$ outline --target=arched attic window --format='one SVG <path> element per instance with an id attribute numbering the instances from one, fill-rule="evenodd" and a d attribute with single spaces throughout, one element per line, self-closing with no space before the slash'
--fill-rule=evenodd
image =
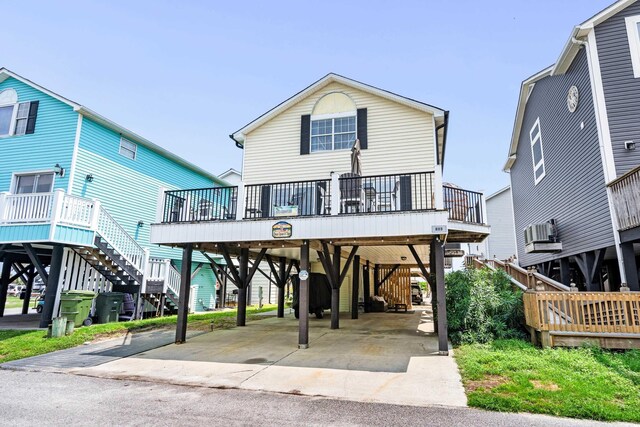
<path id="1" fill-rule="evenodd" d="M 304 115 L 301 119 L 301 154 L 307 154 L 314 152 L 351 149 L 357 137 L 361 143 L 361 148 L 366 148 L 366 109 L 357 109 L 354 101 L 347 95 L 341 92 L 332 92 L 321 97 L 315 104 L 311 115 Z"/>

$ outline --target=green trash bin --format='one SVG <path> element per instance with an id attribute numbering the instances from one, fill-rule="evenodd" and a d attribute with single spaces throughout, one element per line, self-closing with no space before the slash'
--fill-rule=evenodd
<path id="1" fill-rule="evenodd" d="M 76 327 L 83 325 L 90 325 L 91 323 L 89 316 L 93 299 L 96 294 L 92 291 L 78 290 L 70 290 L 66 291 L 62 291 L 60 298 L 60 316 L 66 317 L 68 321 L 73 321 Z"/>
<path id="2" fill-rule="evenodd" d="M 96 299 L 96 315 L 98 323 L 104 323 L 117 322 L 123 301 L 124 294 L 119 292 L 102 292 L 104 293 L 99 293 Z"/>

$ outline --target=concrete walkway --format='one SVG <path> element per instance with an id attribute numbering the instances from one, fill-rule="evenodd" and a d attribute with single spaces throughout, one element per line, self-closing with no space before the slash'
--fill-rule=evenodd
<path id="1" fill-rule="evenodd" d="M 466 406 L 466 399 L 457 366 L 451 356 L 439 356 L 437 338 L 434 333 L 430 310 L 411 313 L 364 313 L 359 320 L 341 318 L 341 330 L 329 330 L 329 319 L 310 319 L 310 349 L 297 350 L 298 322 L 290 315 L 283 319 L 271 318 L 249 323 L 246 327 L 221 330 L 196 336 L 181 345 L 172 344 L 96 366 L 69 370 L 73 374 L 116 379 L 135 379 L 189 386 L 233 388 L 318 396 L 366 402 L 376 402 L 420 406 L 433 405 Z"/>

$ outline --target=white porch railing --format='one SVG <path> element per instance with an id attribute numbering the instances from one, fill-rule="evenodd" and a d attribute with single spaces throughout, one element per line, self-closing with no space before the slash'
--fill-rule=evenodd
<path id="1" fill-rule="evenodd" d="M 8 224 L 25 223 L 40 223 L 49 222 L 51 218 L 51 214 L 53 197 L 53 193 L 12 194 L 2 193 L 0 196 L 0 223 Z"/>
<path id="2" fill-rule="evenodd" d="M 123 256 L 126 260 L 140 271 L 144 271 L 146 253 L 143 247 L 138 244 L 136 240 L 127 233 L 127 232 L 104 208 L 100 207 L 97 228 L 96 232 L 110 245 L 117 250 L 119 254 Z"/>
<path id="3" fill-rule="evenodd" d="M 179 295 L 180 289 L 180 274 L 171 264 L 170 260 L 156 259 L 150 259 L 148 264 L 147 273 L 147 281 L 163 281 L 164 283 L 163 293 L 166 293 L 169 288 L 175 295 Z"/>
<path id="4" fill-rule="evenodd" d="M 64 195 L 62 210 L 60 215 L 59 224 L 71 225 L 90 228 L 92 225 L 92 220 L 95 203 L 93 200 L 68 195 Z"/>

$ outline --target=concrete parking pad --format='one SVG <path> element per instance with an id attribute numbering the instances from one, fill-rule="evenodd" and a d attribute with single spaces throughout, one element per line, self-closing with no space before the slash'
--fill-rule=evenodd
<path id="1" fill-rule="evenodd" d="M 438 355 L 438 342 L 433 330 L 430 309 L 411 313 L 366 313 L 357 320 L 341 318 L 341 330 L 329 330 L 329 319 L 310 319 L 310 349 L 297 350 L 297 321 L 291 315 L 282 319 L 272 318 L 248 323 L 247 327 L 216 331 L 191 338 L 184 344 L 166 346 L 93 367 L 71 370 L 75 374 L 118 379 L 140 379 L 166 383 L 207 387 L 224 387 L 330 397 L 350 400 L 423 406 L 430 405 L 466 406 L 466 398 L 456 364 L 452 357 Z"/>

